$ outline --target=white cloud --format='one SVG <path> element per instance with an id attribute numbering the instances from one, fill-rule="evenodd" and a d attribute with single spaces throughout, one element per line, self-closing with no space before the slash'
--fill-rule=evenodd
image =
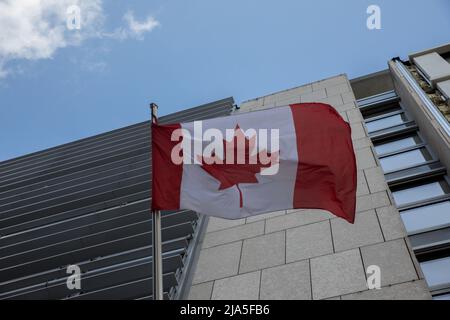
<path id="1" fill-rule="evenodd" d="M 102 0 L 1 0 L 0 5 L 0 79 L 6 77 L 10 71 L 7 67 L 8 61 L 24 59 L 30 60 L 47 59 L 52 58 L 57 50 L 65 47 L 80 45 L 85 39 L 110 37 L 121 39 L 133 38 L 142 40 L 144 32 L 149 32 L 159 25 L 158 21 L 151 17 L 142 22 L 136 21 L 131 11 L 123 15 L 128 26 L 119 28 L 109 34 L 103 30 L 104 17 Z M 67 15 L 67 8 L 76 4 L 81 10 L 81 30 L 69 30 L 66 25 Z"/>
<path id="2" fill-rule="evenodd" d="M 135 20 L 134 15 L 132 11 L 128 11 L 124 16 L 125 21 L 127 21 L 130 34 L 135 37 L 138 38 L 142 38 L 143 33 L 152 31 L 155 27 L 159 26 L 159 22 L 152 17 L 153 16 L 148 16 L 146 20 L 142 22 Z"/>
<path id="3" fill-rule="evenodd" d="M 157 27 L 161 25 L 153 16 L 148 16 L 145 20 L 141 22 L 136 20 L 132 11 L 128 11 L 123 17 L 126 23 L 126 27 L 120 27 L 114 30 L 114 32 L 108 33 L 106 32 L 102 34 L 102 37 L 115 39 L 120 40 L 124 40 L 129 38 L 133 38 L 139 40 L 143 40 L 143 34 L 151 31 Z"/>

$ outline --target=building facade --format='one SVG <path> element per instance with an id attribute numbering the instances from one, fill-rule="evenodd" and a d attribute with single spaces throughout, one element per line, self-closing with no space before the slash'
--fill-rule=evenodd
<path id="1" fill-rule="evenodd" d="M 397 58 L 388 62 L 387 70 L 351 80 L 344 74 L 243 102 L 236 108 L 232 97 L 160 118 L 163 123 L 198 120 L 303 102 L 323 102 L 332 105 L 350 125 L 357 162 L 357 213 L 354 226 L 322 210 L 284 210 L 238 220 L 226 220 L 203 216 L 191 211 L 164 212 L 162 224 L 164 289 L 165 299 L 336 299 L 450 299 L 450 188 L 446 170 L 450 167 L 450 62 L 450 44 L 410 55 L 406 62 Z M 145 122 L 0 163 L 0 299 L 152 299 L 151 219 L 150 132 L 149 122 Z M 66 284 L 68 265 L 78 265 L 82 272 L 80 289 L 69 289 Z M 373 266 L 380 269 L 381 289 L 369 289 L 367 281 L 373 273 Z"/>
<path id="2" fill-rule="evenodd" d="M 450 46 L 446 45 L 410 55 L 407 62 L 397 58 L 388 62 L 389 69 L 350 81 L 343 75 L 244 102 L 237 112 L 248 112 L 292 103 L 318 101 L 331 104 L 351 126 L 358 170 L 357 211 L 355 224 L 351 225 L 321 210 L 286 210 L 235 221 L 210 218 L 202 243 L 189 298 L 194 299 L 428 299 L 450 299 L 450 192 L 448 175 L 450 148 L 450 109 L 448 85 L 450 77 Z M 368 289 L 367 282 L 372 264 L 380 268 L 381 290 Z"/>

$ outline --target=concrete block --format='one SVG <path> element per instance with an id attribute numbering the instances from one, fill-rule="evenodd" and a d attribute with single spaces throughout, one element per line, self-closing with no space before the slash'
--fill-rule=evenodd
<path id="1" fill-rule="evenodd" d="M 345 112 L 351 110 L 353 110 L 357 108 L 355 102 L 347 103 L 343 103 L 342 97 L 339 98 L 342 100 L 342 104 L 339 105 L 338 103 L 335 107 L 335 109 L 339 112 Z"/>
<path id="2" fill-rule="evenodd" d="M 303 86 L 282 91 L 267 95 L 258 99 L 263 100 L 262 106 L 275 105 L 279 106 L 291 103 L 300 103 L 300 96 L 304 94 L 308 94 L 312 92 L 312 88 L 310 85 Z"/>
<path id="3" fill-rule="evenodd" d="M 333 246 L 331 237 L 331 233 L 329 221 L 324 221 L 320 222 L 286 230 L 286 261 L 289 262 L 301 260 L 322 255 L 328 254 L 333 252 Z"/>
<path id="4" fill-rule="evenodd" d="M 450 65 L 442 56 L 435 52 L 430 53 L 419 56 L 413 58 L 414 63 L 431 83 L 434 89 L 437 82 L 439 82 L 450 79 Z"/>
<path id="5" fill-rule="evenodd" d="M 371 147 L 372 145 L 372 144 L 371 140 L 367 137 L 363 137 L 363 138 L 356 139 L 352 141 L 353 143 L 353 148 L 356 150 Z"/>
<path id="6" fill-rule="evenodd" d="M 351 133 L 351 137 L 353 141 L 367 137 L 367 135 L 362 123 L 352 123 L 350 124 L 352 132 Z M 359 147 L 358 149 L 360 149 Z"/>
<path id="7" fill-rule="evenodd" d="M 268 212 L 270 213 L 261 214 L 249 217 L 246 218 L 246 223 L 250 223 L 267 219 L 279 216 L 286 214 L 286 210 L 280 210 L 282 211 Z"/>
<path id="8" fill-rule="evenodd" d="M 387 195 L 386 191 L 381 191 L 383 192 L 379 192 L 361 196 L 357 196 L 356 207 L 356 211 L 359 212 L 368 211 L 368 210 L 377 208 L 387 206 L 391 204 L 388 196 Z"/>
<path id="9" fill-rule="evenodd" d="M 211 298 L 212 290 L 214 281 L 209 281 L 211 282 L 207 282 L 191 286 L 188 297 L 188 300 L 210 300 Z"/>
<path id="10" fill-rule="evenodd" d="M 275 300 L 311 300 L 311 284 L 310 279 L 309 260 L 302 261 L 293 263 L 262 270 L 261 283 L 260 299 Z"/>
<path id="11" fill-rule="evenodd" d="M 361 113 L 360 110 L 355 108 L 356 109 L 347 110 L 346 113 L 348 117 L 349 123 L 359 123 L 363 122 L 363 118 Z"/>
<path id="12" fill-rule="evenodd" d="M 272 108 L 276 107 L 275 106 L 275 102 L 270 102 L 264 103 L 264 105 L 262 106 L 252 108 L 252 111 L 257 111 L 264 110 Z"/>
<path id="13" fill-rule="evenodd" d="M 306 84 L 308 85 L 305 85 L 293 88 L 288 90 L 291 94 L 296 95 L 302 95 L 307 93 L 312 92 L 312 85 L 310 84 Z"/>
<path id="14" fill-rule="evenodd" d="M 370 193 L 369 189 L 368 188 L 367 183 L 358 183 L 357 188 L 357 190 L 356 195 L 359 196 L 366 195 Z"/>
<path id="15" fill-rule="evenodd" d="M 398 211 L 394 206 L 386 206 L 388 207 L 377 208 L 376 210 L 379 220 L 384 237 L 387 241 L 406 237 L 407 233 L 402 220 Z"/>
<path id="16" fill-rule="evenodd" d="M 256 98 L 258 99 L 254 99 L 241 103 L 240 108 L 238 112 L 243 112 L 255 107 L 259 107 L 263 105 L 263 98 Z"/>
<path id="17" fill-rule="evenodd" d="M 409 252 L 403 239 L 399 239 L 360 248 L 364 264 L 365 271 L 369 265 L 376 265 L 380 267 L 381 271 L 381 286 L 385 286 L 409 281 L 418 279 L 418 276 L 415 270 L 414 265 Z"/>
<path id="18" fill-rule="evenodd" d="M 267 268 L 285 263 L 285 232 L 281 231 L 250 239 L 244 240 L 242 251 L 241 264 L 240 262 L 239 273 L 245 273 L 251 271 Z"/>
<path id="19" fill-rule="evenodd" d="M 292 104 L 300 103 L 301 101 L 300 96 L 295 96 L 295 97 L 280 99 L 275 101 L 275 105 L 276 107 L 289 105 Z"/>
<path id="20" fill-rule="evenodd" d="M 344 93 L 341 94 L 344 104 L 351 103 L 355 102 L 356 100 L 354 95 L 352 91 Z"/>
<path id="21" fill-rule="evenodd" d="M 348 117 L 346 113 L 347 112 L 339 112 L 339 114 L 343 119 L 344 121 L 348 122 Z"/>
<path id="22" fill-rule="evenodd" d="M 335 95 L 333 96 L 320 99 L 317 101 L 315 102 L 319 102 L 331 105 L 332 107 L 338 111 L 340 111 L 339 108 L 344 104 L 340 95 Z"/>
<path id="23" fill-rule="evenodd" d="M 317 102 L 321 99 L 323 99 L 327 98 L 326 92 L 325 89 L 321 89 L 317 91 L 312 91 L 312 92 L 301 95 L 301 102 Z"/>
<path id="24" fill-rule="evenodd" d="M 341 95 L 342 93 L 346 93 L 350 91 L 350 88 L 347 82 L 343 83 L 341 83 L 337 85 L 333 86 L 328 86 L 325 88 L 327 93 L 327 95 L 328 97 L 336 95 Z"/>
<path id="25" fill-rule="evenodd" d="M 237 276 L 216 280 L 214 284 L 212 295 L 212 300 L 256 300 L 259 298 L 260 276 L 260 271 L 250 273 L 242 274 Z"/>
<path id="26" fill-rule="evenodd" d="M 302 210 L 298 210 L 293 212 L 288 211 L 288 214 L 266 220 L 266 228 L 265 232 L 268 233 L 295 227 L 312 223 L 322 221 L 329 219 L 333 217 L 333 215 L 327 211 L 323 210 L 313 209 L 306 209 Z"/>
<path id="27" fill-rule="evenodd" d="M 447 102 L 447 104 L 450 100 L 450 80 L 445 80 L 447 81 L 444 81 L 437 83 L 437 87 L 438 89 L 445 98 Z"/>
<path id="28" fill-rule="evenodd" d="M 276 95 L 275 94 L 271 95 L 265 96 L 262 98 L 264 102 L 263 101 L 263 106 L 268 105 L 275 105 L 276 97 Z"/>
<path id="29" fill-rule="evenodd" d="M 310 259 L 312 284 L 313 299 L 324 299 L 365 290 L 366 288 L 366 280 L 363 266 L 360 254 L 358 249 L 351 250 Z"/>
<path id="30" fill-rule="evenodd" d="M 299 96 L 294 96 L 286 92 L 279 92 L 281 93 L 277 93 L 270 95 L 264 97 L 264 106 L 275 105 L 277 101 L 289 99 L 294 98 L 298 98 L 299 101 Z"/>
<path id="31" fill-rule="evenodd" d="M 214 217 L 209 217 L 206 233 L 212 232 L 237 226 L 245 223 L 245 219 L 241 219 L 233 220 L 225 219 Z"/>
<path id="32" fill-rule="evenodd" d="M 357 191 L 356 195 L 358 196 L 362 195 L 366 195 L 370 193 L 366 179 L 363 171 L 362 170 L 358 170 L 357 173 Z"/>
<path id="33" fill-rule="evenodd" d="M 209 233 L 206 234 L 203 241 L 203 248 L 207 248 L 244 239 L 250 238 L 264 233 L 264 221 L 254 222 L 256 223 L 245 224 L 235 227 Z"/>
<path id="34" fill-rule="evenodd" d="M 368 290 L 361 292 L 342 296 L 342 300 L 427 300 L 432 299 L 427 285 L 424 280 L 418 280 L 420 281 L 409 282 L 386 287 L 382 287 L 381 289 L 376 289 Z"/>
<path id="35" fill-rule="evenodd" d="M 332 232 L 335 250 L 337 252 L 372 244 L 383 242 L 383 238 L 376 214 L 374 210 L 372 210 L 356 215 L 355 223 L 351 224 L 344 220 L 339 218 L 332 219 L 331 222 Z"/>
<path id="36" fill-rule="evenodd" d="M 374 193 L 382 191 L 389 189 L 388 188 L 383 171 L 382 171 L 381 167 L 372 167 L 374 168 L 369 168 L 364 170 L 365 175 L 368 185 L 369 189 L 371 193 Z"/>
<path id="37" fill-rule="evenodd" d="M 232 276 L 238 273 L 242 242 L 235 242 L 229 244 L 201 250 L 199 258 L 194 275 L 193 284 L 196 284 L 222 278 Z"/>
<path id="38" fill-rule="evenodd" d="M 357 168 L 359 170 L 371 168 L 377 166 L 377 164 L 371 148 L 366 148 L 362 149 L 359 149 L 355 151 L 356 156 Z"/>
<path id="39" fill-rule="evenodd" d="M 312 83 L 312 87 L 314 91 L 329 87 L 331 87 L 343 84 L 348 84 L 347 76 L 343 75 L 339 75 L 334 77 L 333 77 L 319 81 Z"/>

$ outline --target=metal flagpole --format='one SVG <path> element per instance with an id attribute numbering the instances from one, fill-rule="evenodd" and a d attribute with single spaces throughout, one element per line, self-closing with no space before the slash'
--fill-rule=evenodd
<path id="1" fill-rule="evenodd" d="M 161 212 L 158 210 L 152 210 L 152 243 L 153 277 L 152 275 L 153 283 L 153 300 L 163 300 L 163 282 L 162 259 L 162 253 L 161 230 Z M 152 123 L 157 123 L 157 111 L 158 107 L 155 103 L 151 103 L 150 106 L 151 111 Z M 152 166 L 152 170 L 154 169 Z"/>

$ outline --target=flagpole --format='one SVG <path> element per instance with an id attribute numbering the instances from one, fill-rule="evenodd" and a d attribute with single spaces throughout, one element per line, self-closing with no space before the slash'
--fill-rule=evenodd
<path id="1" fill-rule="evenodd" d="M 152 216 L 152 260 L 153 274 L 152 278 L 153 282 L 153 300 L 163 300 L 163 282 L 162 259 L 162 253 L 161 230 L 161 212 L 158 210 L 151 210 Z M 158 106 L 154 103 L 150 104 L 152 124 L 157 122 L 157 112 Z M 154 169 L 152 166 L 152 170 Z"/>

